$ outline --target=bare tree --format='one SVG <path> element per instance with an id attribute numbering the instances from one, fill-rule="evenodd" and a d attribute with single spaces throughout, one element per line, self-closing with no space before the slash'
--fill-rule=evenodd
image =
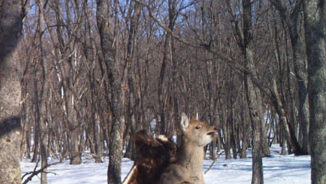
<path id="1" fill-rule="evenodd" d="M 96 18 L 100 36 L 101 44 L 101 49 L 103 56 L 104 61 L 107 71 L 108 75 L 108 79 L 110 86 L 110 94 L 106 94 L 111 96 L 110 102 L 110 106 L 112 113 L 112 124 L 110 144 L 109 151 L 109 163 L 107 175 L 108 175 L 108 184 L 117 184 L 121 182 L 121 169 L 122 147 L 124 121 L 123 116 L 125 100 L 125 95 L 126 89 L 124 88 L 127 83 L 127 72 L 124 71 L 125 67 L 122 73 L 119 69 L 118 61 L 116 55 L 117 43 L 115 40 L 117 35 L 118 25 L 118 2 L 117 0 L 113 2 L 114 8 L 112 12 L 114 15 L 114 25 L 112 25 L 110 18 L 110 2 L 103 0 L 97 0 L 97 13 Z M 113 29 L 113 35 L 111 30 Z M 123 74 L 119 75 L 120 72 Z"/>
<path id="2" fill-rule="evenodd" d="M 252 168 L 252 184 L 264 184 L 263 179 L 262 156 L 262 133 L 263 114 L 262 107 L 261 95 L 258 89 L 254 86 L 253 82 L 253 78 L 257 78 L 256 70 L 253 58 L 253 52 L 250 46 L 253 37 L 252 28 L 252 4 L 250 0 L 243 0 L 242 4 L 243 8 L 243 38 L 241 35 L 237 35 L 241 38 L 242 47 L 242 51 L 244 55 L 245 61 L 244 66 L 246 70 L 244 74 L 244 78 L 245 90 L 247 101 L 249 109 L 250 118 L 252 126 L 253 149 Z"/>
<path id="3" fill-rule="evenodd" d="M 293 6 L 294 7 L 286 6 L 286 1 L 280 0 L 271 0 L 271 1 L 279 12 L 280 13 L 280 17 L 285 24 L 290 36 L 293 55 L 293 60 L 294 70 L 297 82 L 298 88 L 298 120 L 300 124 L 300 130 L 302 134 L 302 147 L 298 144 L 291 144 L 294 150 L 295 154 L 299 155 L 300 154 L 308 154 L 308 109 L 306 101 L 307 101 L 307 74 L 305 68 L 305 62 L 303 50 L 303 44 L 300 40 L 300 10 L 302 6 L 302 0 L 297 0 Z M 288 133 L 292 137 L 288 137 L 294 141 L 290 142 L 296 142 L 296 136 L 290 132 Z"/>

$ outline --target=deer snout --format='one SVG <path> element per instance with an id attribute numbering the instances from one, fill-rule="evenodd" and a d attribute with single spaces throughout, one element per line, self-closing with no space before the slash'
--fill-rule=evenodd
<path id="1" fill-rule="evenodd" d="M 212 128 L 214 129 L 214 131 L 208 132 L 207 135 L 213 136 L 217 136 L 218 135 L 217 128 L 216 127 Z"/>

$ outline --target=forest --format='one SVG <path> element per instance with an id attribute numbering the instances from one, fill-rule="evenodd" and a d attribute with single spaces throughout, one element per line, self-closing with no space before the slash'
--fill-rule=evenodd
<path id="1" fill-rule="evenodd" d="M 121 159 L 125 157 L 135 159 L 134 135 L 138 130 L 147 129 L 156 135 L 163 134 L 179 142 L 180 136 L 179 122 L 182 111 L 192 118 L 197 118 L 218 128 L 219 137 L 204 149 L 212 160 L 217 160 L 222 149 L 227 159 L 237 159 L 246 158 L 248 148 L 253 150 L 252 184 L 263 184 L 262 157 L 269 157 L 271 144 L 278 144 L 283 148 L 280 154 L 311 155 L 311 180 L 313 184 L 325 184 L 326 180 L 326 82 L 326 22 L 326 4 L 324 0 L 0 0 L 0 163 L 0 183 L 22 183 L 18 164 L 23 156 L 42 165 L 42 184 L 46 184 L 47 157 L 53 157 L 61 161 L 67 159 L 73 164 L 82 164 L 81 152 L 89 150 L 96 162 L 103 162 L 103 157 L 108 157 L 108 184 L 117 184 L 121 182 Z"/>

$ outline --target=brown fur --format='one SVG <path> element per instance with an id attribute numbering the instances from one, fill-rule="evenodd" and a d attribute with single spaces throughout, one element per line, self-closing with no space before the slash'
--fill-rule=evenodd
<path id="1" fill-rule="evenodd" d="M 149 133 L 147 130 L 139 130 L 135 135 L 136 156 L 137 156 L 135 163 L 131 171 L 126 178 L 123 184 L 153 184 L 158 182 L 160 175 L 169 163 L 175 161 L 176 157 L 177 147 L 175 143 L 170 140 L 166 139 L 154 138 Z"/>

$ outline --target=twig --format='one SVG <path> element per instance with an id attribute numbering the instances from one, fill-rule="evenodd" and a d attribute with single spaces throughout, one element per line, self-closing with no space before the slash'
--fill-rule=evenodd
<path id="1" fill-rule="evenodd" d="M 160 27 L 162 27 L 166 32 L 170 33 L 172 37 L 173 37 L 179 41 L 189 46 L 196 48 L 200 48 L 203 46 L 201 45 L 195 45 L 183 39 L 179 36 L 172 30 L 169 28 L 161 21 L 155 16 L 151 10 L 150 6 L 144 2 L 140 0 L 136 0 L 134 1 L 142 5 L 147 8 L 147 9 L 149 13 L 150 17 L 154 19 L 154 21 L 158 23 Z"/>
<path id="2" fill-rule="evenodd" d="M 33 177 L 38 175 L 38 174 L 43 172 L 48 173 L 52 173 L 50 172 L 46 172 L 43 170 L 53 165 L 55 165 L 61 162 L 58 162 L 50 164 L 45 165 L 45 166 L 38 170 L 36 170 L 37 167 L 39 162 L 38 161 L 33 171 L 31 172 L 29 172 L 25 173 L 22 177 L 22 181 L 24 178 L 24 177 L 30 174 L 32 174 L 21 184 L 26 184 L 30 181 L 31 181 Z"/>
<path id="3" fill-rule="evenodd" d="M 218 159 L 215 159 L 209 167 L 204 173 L 205 174 L 210 170 L 216 161 Z"/>
<path id="4" fill-rule="evenodd" d="M 210 170 L 215 163 L 217 159 L 214 159 L 214 160 L 209 167 L 204 173 L 205 174 Z M 219 153 L 217 158 L 221 157 L 219 156 L 225 151 L 223 151 Z"/>

